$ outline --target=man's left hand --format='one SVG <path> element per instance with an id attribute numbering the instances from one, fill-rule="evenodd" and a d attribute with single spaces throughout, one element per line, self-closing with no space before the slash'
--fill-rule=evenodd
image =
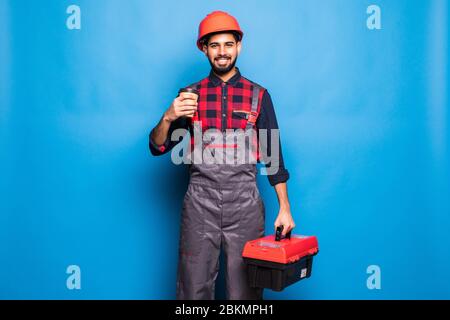
<path id="1" fill-rule="evenodd" d="M 274 223 L 275 231 L 278 226 L 283 225 L 283 229 L 282 234 L 284 236 L 295 227 L 295 224 L 291 214 L 290 209 L 286 208 L 280 208 L 279 213 Z"/>

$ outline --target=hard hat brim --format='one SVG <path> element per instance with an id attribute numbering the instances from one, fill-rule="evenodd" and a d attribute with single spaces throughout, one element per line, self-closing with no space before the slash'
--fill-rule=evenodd
<path id="1" fill-rule="evenodd" d="M 223 30 L 216 30 L 213 32 L 208 33 L 202 36 L 197 42 L 197 46 L 202 52 L 203 50 L 203 43 L 205 39 L 214 35 L 222 33 L 235 33 L 239 35 L 239 37 L 238 42 L 243 40 L 242 39 L 244 34 L 243 33 L 241 30 L 236 30 L 224 28 Z"/>

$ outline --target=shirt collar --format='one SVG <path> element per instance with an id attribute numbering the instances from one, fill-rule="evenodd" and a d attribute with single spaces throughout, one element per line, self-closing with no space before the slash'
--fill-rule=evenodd
<path id="1" fill-rule="evenodd" d="M 211 83 L 212 83 L 214 87 L 217 86 L 221 85 L 221 84 L 223 81 L 211 70 L 209 75 L 209 79 Z M 238 82 L 241 77 L 241 75 L 239 70 L 236 66 L 236 73 L 225 83 L 227 83 L 233 86 Z"/>

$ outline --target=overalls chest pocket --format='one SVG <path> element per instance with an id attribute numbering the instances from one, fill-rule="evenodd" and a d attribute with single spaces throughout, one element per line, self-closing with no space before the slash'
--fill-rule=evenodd
<path id="1" fill-rule="evenodd" d="M 246 110 L 241 108 L 239 109 L 233 109 L 232 112 L 232 128 L 235 129 L 241 129 L 245 130 L 247 123 L 248 120 L 251 113 L 249 110 Z"/>

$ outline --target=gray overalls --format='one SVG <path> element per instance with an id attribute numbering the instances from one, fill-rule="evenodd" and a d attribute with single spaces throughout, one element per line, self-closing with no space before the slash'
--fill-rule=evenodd
<path id="1" fill-rule="evenodd" d="M 190 181 L 184 200 L 181 221 L 177 283 L 177 299 L 214 299 L 215 283 L 218 274 L 220 250 L 223 246 L 226 262 L 225 278 L 227 299 L 262 299 L 262 289 L 250 288 L 248 284 L 246 268 L 242 258 L 242 251 L 246 242 L 264 236 L 265 212 L 264 203 L 260 196 L 256 182 L 257 169 L 255 164 L 204 164 L 191 164 L 190 171 Z M 252 111 L 256 111 L 259 90 L 256 86 L 252 99 Z"/>

